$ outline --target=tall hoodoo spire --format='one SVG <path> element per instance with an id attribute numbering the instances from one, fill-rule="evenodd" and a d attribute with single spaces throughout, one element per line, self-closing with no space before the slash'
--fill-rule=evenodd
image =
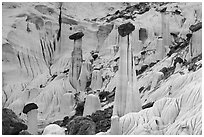
<path id="1" fill-rule="evenodd" d="M 82 38 L 84 35 L 84 33 L 82 32 L 78 32 L 74 34 L 70 36 L 69 35 L 69 39 L 74 40 L 74 48 L 71 55 L 72 55 L 71 60 L 72 60 L 71 67 L 69 75 L 69 80 L 74 89 L 78 92 L 79 88 L 78 79 L 80 75 L 81 71 L 82 63 Z"/>
<path id="2" fill-rule="evenodd" d="M 119 129 L 118 125 L 113 125 L 118 123 L 116 119 L 119 119 L 116 117 L 121 117 L 126 114 L 130 112 L 137 112 L 141 110 L 141 102 L 138 89 L 136 85 L 136 73 L 134 70 L 133 51 L 131 44 L 131 33 L 135 30 L 135 26 L 132 23 L 128 22 L 130 23 L 123 24 L 118 27 L 118 31 L 121 38 L 120 39 L 120 45 L 119 43 L 120 50 L 120 54 L 119 73 L 119 78 L 117 83 L 115 97 L 114 104 L 112 121 L 111 130 L 111 134 L 119 134 L 114 127 L 118 127 Z"/>

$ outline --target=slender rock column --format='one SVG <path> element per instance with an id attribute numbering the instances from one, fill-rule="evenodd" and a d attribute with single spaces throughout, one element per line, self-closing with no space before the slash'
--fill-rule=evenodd
<path id="1" fill-rule="evenodd" d="M 118 130 L 120 129 L 119 123 L 120 121 L 118 120 L 120 120 L 119 116 L 115 115 L 111 117 L 111 135 L 119 135 L 122 133 Z"/>
<path id="2" fill-rule="evenodd" d="M 137 86 L 136 74 L 134 70 L 133 51 L 131 44 L 131 32 L 134 31 L 135 27 L 134 25 L 130 23 L 126 23 L 119 26 L 118 31 L 121 37 L 120 38 L 120 53 L 119 72 L 119 76 L 118 81 L 116 86 L 116 90 L 114 104 L 113 112 L 111 129 L 111 134 L 120 134 L 120 133 L 119 129 L 115 129 L 115 127 L 119 127 L 119 125 L 114 125 L 120 122 L 117 122 L 117 117 L 121 117 L 126 114 L 130 112 L 136 112 L 140 111 L 142 107 L 138 89 Z"/>
<path id="3" fill-rule="evenodd" d="M 102 80 L 102 76 L 100 75 L 102 75 L 100 70 L 96 69 L 94 70 L 93 70 L 91 83 L 90 87 L 91 87 L 93 91 L 94 89 L 94 91 L 102 88 L 102 84 L 103 84 Z"/>
<path id="4" fill-rule="evenodd" d="M 84 36 L 83 32 L 78 32 L 74 34 L 70 36 L 69 35 L 69 39 L 74 40 L 74 48 L 71 55 L 72 56 L 71 59 L 72 60 L 71 67 L 69 75 L 69 79 L 70 83 L 77 92 L 79 91 L 79 85 L 78 80 L 81 72 L 82 62 L 82 37 Z"/>
<path id="5" fill-rule="evenodd" d="M 163 46 L 163 39 L 162 38 L 158 38 L 157 41 L 157 46 L 156 50 L 157 54 L 157 60 L 162 60 L 164 57 L 165 48 Z"/>
<path id="6" fill-rule="evenodd" d="M 162 58 L 162 60 L 165 56 L 165 51 L 166 53 L 165 48 L 169 48 L 168 47 L 170 44 L 170 39 L 169 26 L 169 22 L 168 17 L 165 12 L 161 12 L 161 22 L 162 28 L 161 26 L 162 30 L 161 28 L 162 32 L 162 48 L 161 46 L 162 50 L 161 49 L 162 53 L 160 53 Z"/>
<path id="7" fill-rule="evenodd" d="M 139 112 L 142 108 L 142 106 L 139 93 L 139 89 L 137 84 L 137 80 L 135 68 L 134 62 L 133 51 L 132 45 L 129 42 L 131 40 L 131 36 L 128 41 L 128 51 L 127 50 L 128 54 L 128 59 L 127 63 L 128 71 L 127 76 L 128 74 L 128 85 L 126 93 L 127 92 L 126 106 L 125 109 L 125 114 L 126 114 L 130 112 Z"/>
<path id="8" fill-rule="evenodd" d="M 202 53 L 202 29 L 199 30 L 195 32 L 193 32 L 191 44 L 191 49 L 190 47 L 191 51 L 191 56 L 192 58 L 197 56 Z"/>

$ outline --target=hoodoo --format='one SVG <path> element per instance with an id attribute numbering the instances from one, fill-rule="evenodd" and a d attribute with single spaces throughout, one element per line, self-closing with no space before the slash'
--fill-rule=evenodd
<path id="1" fill-rule="evenodd" d="M 34 103 L 30 103 L 26 105 L 25 105 L 23 109 L 23 113 L 27 114 L 27 120 L 28 132 L 34 135 L 37 135 L 38 133 L 38 117 L 37 119 L 38 113 L 38 106 Z"/>
<path id="2" fill-rule="evenodd" d="M 126 114 L 130 112 L 137 112 L 141 110 L 142 106 L 141 107 L 141 102 L 139 94 L 139 91 L 137 87 L 136 73 L 134 67 L 133 54 L 132 47 L 130 42 L 131 36 L 132 31 L 134 31 L 135 27 L 132 23 L 128 22 L 130 23 L 123 24 L 118 27 L 118 31 L 120 36 L 121 36 L 120 40 L 120 53 L 119 72 L 119 76 L 117 84 L 116 89 L 114 104 L 112 120 L 116 122 L 111 122 L 114 124 L 114 123 L 118 123 L 117 121 L 117 117 L 121 117 Z M 118 125 L 111 125 L 111 134 L 117 134 L 117 131 L 114 130 L 120 130 L 114 128 L 119 126 Z"/>
<path id="3" fill-rule="evenodd" d="M 71 55 L 72 55 L 71 58 L 71 67 L 69 75 L 69 80 L 74 89 L 78 92 L 79 90 L 79 86 L 78 79 L 80 75 L 81 71 L 82 63 L 82 38 L 84 35 L 84 33 L 82 32 L 78 32 L 70 36 L 69 37 L 70 40 L 74 40 L 74 48 Z"/>

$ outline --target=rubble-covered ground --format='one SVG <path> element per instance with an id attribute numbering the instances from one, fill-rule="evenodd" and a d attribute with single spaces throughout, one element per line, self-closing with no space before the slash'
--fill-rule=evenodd
<path id="1" fill-rule="evenodd" d="M 143 109 L 138 112 L 128 113 L 121 117 L 120 116 L 118 134 L 129 135 L 147 134 L 150 135 L 202 135 L 202 3 L 186 2 L 129 2 L 93 3 L 89 2 L 77 3 L 66 2 L 62 3 L 40 2 L 24 3 L 2 2 L 2 9 L 2 125 L 3 134 L 30 134 L 27 129 L 28 121 L 27 114 L 23 112 L 27 103 L 35 103 L 38 107 L 37 134 L 100 134 L 107 135 L 111 134 L 111 119 L 113 112 L 114 101 L 118 83 L 124 79 L 119 79 L 120 43 L 121 37 L 118 32 L 118 27 L 122 24 L 129 22 L 135 26 L 135 30 L 132 32 L 130 41 L 128 42 L 132 47 L 134 62 L 134 71 L 137 75 L 137 82 L 134 83 L 135 91 L 139 93 Z M 93 112 L 89 107 L 97 102 L 97 96 L 99 100 L 100 106 L 94 106 Z M 87 103 L 85 99 L 90 96 L 92 103 Z M 77 32 L 83 32 L 83 34 L 78 33 L 77 36 L 72 36 Z M 72 67 L 79 62 L 78 67 Z M 52 125 L 46 129 L 47 125 Z M 87 115 L 83 114 L 86 110 Z M 83 41 L 79 41 L 80 37 Z"/>

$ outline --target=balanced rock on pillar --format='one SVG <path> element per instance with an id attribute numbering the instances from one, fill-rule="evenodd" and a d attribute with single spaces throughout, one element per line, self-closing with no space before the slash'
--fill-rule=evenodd
<path id="1" fill-rule="evenodd" d="M 133 59 L 133 53 L 131 45 L 132 44 L 128 42 L 129 40 L 129 34 L 135 29 L 134 25 L 130 23 L 125 23 L 127 24 L 123 24 L 118 27 L 118 31 L 121 37 L 120 46 L 120 53 L 119 72 L 119 77 L 116 88 L 115 99 L 113 111 L 113 115 L 117 115 L 120 117 L 129 112 L 136 112 L 140 110 L 141 110 L 140 105 L 141 103 L 139 99 L 139 91 L 133 91 L 138 89 L 133 86 L 136 85 L 132 83 L 134 83 L 136 79 L 136 75 L 134 70 Z M 127 102 L 132 102 L 134 105 L 136 100 L 137 104 L 136 107 L 127 107 Z M 137 99 L 133 101 L 133 98 Z"/>
<path id="2" fill-rule="evenodd" d="M 119 45 L 120 47 L 120 51 L 119 72 L 118 81 L 116 87 L 115 97 L 114 102 L 113 113 L 111 119 L 111 135 L 121 134 L 118 132 L 120 127 L 119 124 L 119 117 L 121 117 L 126 114 L 130 112 L 137 112 L 142 109 L 141 108 L 141 101 L 139 100 L 139 96 L 137 92 L 138 91 L 133 91 L 135 82 L 136 78 L 136 74 L 134 74 L 134 70 L 133 57 L 132 49 L 130 41 L 130 35 L 133 30 L 134 32 L 135 27 L 134 25 L 130 23 L 126 23 L 119 26 L 118 29 L 119 34 L 121 37 Z"/>
<path id="3" fill-rule="evenodd" d="M 72 54 L 71 61 L 72 59 L 71 67 L 69 75 L 69 79 L 70 83 L 77 92 L 79 91 L 79 85 L 78 80 L 81 72 L 82 62 L 82 37 L 84 36 L 83 32 L 78 32 L 74 34 L 70 36 L 69 35 L 69 39 L 74 40 L 74 48 L 72 52 Z"/>
<path id="4" fill-rule="evenodd" d="M 27 114 L 27 118 L 28 132 L 34 135 L 37 135 L 38 133 L 38 109 L 37 111 L 38 107 L 35 103 L 28 103 L 28 104 L 24 106 L 23 111 L 23 113 Z"/>

